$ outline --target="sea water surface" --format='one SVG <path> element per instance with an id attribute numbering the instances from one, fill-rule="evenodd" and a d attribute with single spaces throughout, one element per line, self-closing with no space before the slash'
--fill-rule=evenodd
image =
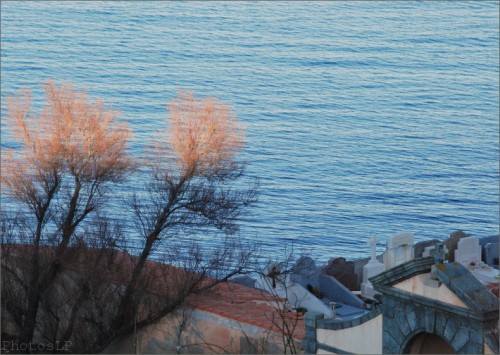
<path id="1" fill-rule="evenodd" d="M 35 104 L 39 106 L 43 97 L 41 86 L 46 80 L 70 81 L 119 110 L 136 135 L 130 143 L 130 153 L 137 156 L 165 128 L 166 104 L 181 90 L 190 90 L 200 96 L 215 96 L 231 106 L 246 128 L 247 143 L 240 157 L 248 163 L 248 175 L 260 178 L 260 201 L 240 220 L 242 238 L 261 242 L 264 255 L 274 255 L 287 243 L 323 261 L 331 257 L 366 257 L 369 253 L 366 242 L 372 234 L 379 237 L 383 249 L 385 238 L 400 231 L 414 232 L 417 241 L 432 238 L 444 238 L 459 228 L 478 237 L 499 233 L 499 3 L 495 1 L 443 2 L 382 1 L 256 2 L 167 2 L 61 2 L 1 1 L 1 78 L 2 118 L 6 113 L 6 98 L 25 86 L 32 88 Z M 108 211 L 127 226 L 127 209 L 115 203 Z M 2 120 L 2 148 L 18 148 Z M 141 189 L 144 181 L 135 177 L 129 190 Z M 14 208 L 11 200 L 2 196 L 2 209 Z M 128 226 L 129 240 L 135 239 L 135 232 Z"/>

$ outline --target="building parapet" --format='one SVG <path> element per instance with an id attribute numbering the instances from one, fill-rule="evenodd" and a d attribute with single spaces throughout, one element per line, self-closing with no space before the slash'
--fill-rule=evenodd
<path id="1" fill-rule="evenodd" d="M 366 322 L 376 317 L 382 313 L 382 307 L 377 307 L 372 310 L 364 315 L 354 319 L 348 320 L 322 319 L 317 322 L 317 328 L 323 329 L 336 330 L 344 329 L 357 326 Z"/>

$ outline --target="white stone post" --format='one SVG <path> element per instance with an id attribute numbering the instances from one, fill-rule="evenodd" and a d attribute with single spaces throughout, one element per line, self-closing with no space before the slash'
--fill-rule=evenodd
<path id="1" fill-rule="evenodd" d="M 376 258 L 376 245 L 378 241 L 376 237 L 373 234 L 372 237 L 368 242 L 368 244 L 371 248 L 371 258 L 370 262 L 373 262 L 377 261 Z"/>
<path id="2" fill-rule="evenodd" d="M 363 281 L 361 285 L 361 294 L 368 297 L 373 297 L 377 292 L 374 290 L 369 278 L 378 274 L 386 270 L 384 264 L 379 262 L 376 257 L 376 251 L 377 237 L 373 236 L 367 243 L 371 248 L 371 258 L 367 264 L 363 268 Z"/>
<path id="3" fill-rule="evenodd" d="M 336 306 L 335 302 L 330 302 L 329 307 L 330 305 L 330 318 L 335 319 L 336 315 Z"/>

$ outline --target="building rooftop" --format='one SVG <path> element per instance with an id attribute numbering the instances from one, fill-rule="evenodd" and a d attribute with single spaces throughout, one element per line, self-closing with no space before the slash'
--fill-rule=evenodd
<path id="1" fill-rule="evenodd" d="M 187 304 L 193 308 L 216 314 L 223 317 L 269 330 L 280 333 L 283 320 L 294 326 L 288 329 L 293 329 L 292 337 L 300 341 L 305 337 L 304 316 L 291 311 L 281 315 L 275 303 L 286 301 L 264 291 L 228 282 L 222 282 L 207 290 L 190 296 L 187 300 Z M 146 284 L 148 292 L 161 297 L 175 292 L 173 285 L 185 286 L 184 278 L 189 277 L 184 270 L 156 261 L 148 260 L 143 272 L 150 275 Z M 137 257 L 124 252 L 118 252 L 116 261 L 120 264 L 119 273 L 113 273 L 107 276 L 109 282 L 115 284 L 125 284 L 129 278 Z M 9 251 L 14 255 L 20 256 L 30 251 L 32 246 L 26 245 L 11 245 Z M 54 252 L 53 247 L 42 247 L 42 253 L 47 255 Z M 81 272 L 77 264 L 72 266 L 71 271 Z M 207 284 L 215 280 L 207 277 L 203 281 Z M 91 249 L 86 249 L 87 254 L 95 252 Z"/>
<path id="2" fill-rule="evenodd" d="M 336 309 L 336 316 L 335 318 L 339 320 L 352 320 L 360 317 L 370 312 L 367 310 L 355 307 L 341 303 L 336 304 L 341 306 L 337 308 Z"/>
<path id="3" fill-rule="evenodd" d="M 499 306 L 498 298 L 493 295 L 490 289 L 484 286 L 469 270 L 459 263 L 454 262 L 452 263 L 448 263 L 438 264 L 436 267 L 436 273 L 439 280 L 441 281 L 466 304 L 469 308 L 478 313 L 498 312 Z"/>
<path id="4" fill-rule="evenodd" d="M 293 337 L 298 340 L 302 340 L 305 335 L 304 316 L 291 311 L 281 316 L 278 309 L 273 305 L 278 301 L 285 301 L 275 297 L 267 292 L 228 282 L 217 285 L 207 293 L 195 295 L 189 300 L 188 304 L 194 308 L 216 314 L 240 322 L 249 324 L 273 331 L 277 332 L 281 332 L 282 327 L 280 326 L 284 320 L 294 326 Z"/>

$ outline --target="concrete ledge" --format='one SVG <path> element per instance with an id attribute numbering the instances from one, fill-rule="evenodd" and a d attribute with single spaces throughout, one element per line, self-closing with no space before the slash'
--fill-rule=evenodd
<path id="1" fill-rule="evenodd" d="M 494 311 L 487 313 L 479 314 L 471 310 L 435 300 L 431 300 L 425 297 L 407 292 L 405 291 L 383 286 L 379 286 L 379 291 L 384 294 L 390 295 L 399 298 L 404 299 L 410 302 L 430 307 L 453 314 L 461 315 L 462 316 L 473 319 L 483 321 L 498 319 L 498 313 Z"/>
<path id="2" fill-rule="evenodd" d="M 492 312 L 496 312 L 498 316 L 499 304 L 498 298 L 495 297 L 492 292 L 485 288 L 480 281 L 475 278 L 468 269 L 459 263 L 453 262 L 454 263 L 442 264 L 438 264 L 436 267 L 436 274 L 439 280 L 443 282 L 448 288 L 467 304 L 467 306 L 479 314 L 487 314 Z"/>
<path id="3" fill-rule="evenodd" d="M 423 282 L 424 285 L 434 288 L 439 288 L 442 284 L 442 282 L 437 280 L 435 280 L 430 277 L 426 279 Z"/>
<path id="4" fill-rule="evenodd" d="M 416 259 L 409 262 L 404 263 L 370 278 L 369 280 L 373 285 L 376 290 L 380 292 L 378 288 L 380 286 L 392 285 L 392 284 L 397 282 L 404 278 L 408 278 L 415 275 L 431 271 L 431 266 L 434 265 L 435 261 L 433 257 L 426 257 L 424 258 Z"/>
<path id="5" fill-rule="evenodd" d="M 318 344 L 317 348 L 320 349 L 333 353 L 338 354 L 353 354 L 355 353 L 348 352 L 341 349 L 323 344 L 319 343 L 321 344 Z"/>
<path id="6" fill-rule="evenodd" d="M 324 319 L 324 314 L 319 312 L 309 311 L 305 313 L 305 326 L 308 327 L 316 327 L 317 321 Z"/>
<path id="7" fill-rule="evenodd" d="M 351 320 L 345 321 L 340 320 L 326 319 L 318 321 L 317 328 L 321 329 L 336 330 L 344 329 L 354 327 L 364 323 L 376 317 L 382 313 L 382 307 L 380 306 L 368 313 L 360 317 Z"/>

